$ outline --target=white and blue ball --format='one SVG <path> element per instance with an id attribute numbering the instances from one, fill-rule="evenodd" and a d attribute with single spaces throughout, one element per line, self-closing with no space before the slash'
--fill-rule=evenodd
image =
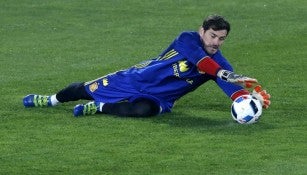
<path id="1" fill-rule="evenodd" d="M 259 100 L 258 100 L 250 95 L 242 95 L 234 100 L 231 106 L 231 114 L 234 120 L 239 123 L 242 124 L 250 124 L 254 123 L 258 121 L 262 113 L 262 106 Z"/>

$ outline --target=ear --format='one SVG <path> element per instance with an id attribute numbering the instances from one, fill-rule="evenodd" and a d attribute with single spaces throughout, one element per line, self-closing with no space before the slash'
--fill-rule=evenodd
<path id="1" fill-rule="evenodd" d="M 200 26 L 198 33 L 199 31 L 199 35 L 202 35 L 200 36 L 204 35 L 205 31 L 206 32 L 202 26 Z"/>

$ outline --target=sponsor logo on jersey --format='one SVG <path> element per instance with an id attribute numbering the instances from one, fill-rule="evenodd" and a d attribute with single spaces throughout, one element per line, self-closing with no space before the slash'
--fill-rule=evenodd
<path id="1" fill-rule="evenodd" d="M 188 61 L 182 60 L 184 61 L 178 61 L 178 62 L 173 64 L 172 66 L 174 71 L 174 74 L 176 77 L 180 77 L 180 73 L 182 73 L 188 71 L 189 69 L 187 62 Z"/>
<path id="2" fill-rule="evenodd" d="M 187 61 L 180 61 L 178 62 L 179 64 L 179 68 L 180 72 L 185 72 L 189 70 L 189 68 L 187 64 Z"/>
<path id="3" fill-rule="evenodd" d="M 172 65 L 174 74 L 176 77 L 180 77 L 178 67 L 179 66 L 175 63 Z"/>

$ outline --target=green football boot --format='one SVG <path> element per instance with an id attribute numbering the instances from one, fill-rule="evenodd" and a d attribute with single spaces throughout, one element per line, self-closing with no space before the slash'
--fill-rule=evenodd
<path id="1" fill-rule="evenodd" d="M 32 94 L 30 94 L 28 95 L 23 98 L 23 105 L 26 107 L 43 107 L 52 106 L 51 103 L 50 96 L 38 95 Z"/>
<path id="2" fill-rule="evenodd" d="M 86 104 L 79 104 L 74 107 L 74 109 L 73 113 L 75 117 L 77 117 L 85 115 L 92 115 L 97 113 L 99 107 L 99 103 L 97 102 L 96 104 L 93 100 L 92 102 L 90 102 Z"/>

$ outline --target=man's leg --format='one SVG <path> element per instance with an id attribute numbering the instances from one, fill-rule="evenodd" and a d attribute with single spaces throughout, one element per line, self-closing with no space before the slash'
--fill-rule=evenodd
<path id="1" fill-rule="evenodd" d="M 50 96 L 31 94 L 27 95 L 23 100 L 23 103 L 25 107 L 35 107 L 54 106 L 58 104 L 58 103 L 62 103 L 72 101 L 76 101 L 82 99 L 89 100 L 93 100 L 93 99 L 86 91 L 84 85 L 84 83 L 73 83 L 68 86 L 60 91 L 56 94 Z"/>
<path id="2" fill-rule="evenodd" d="M 104 104 L 101 110 L 102 114 L 103 113 L 120 116 L 133 117 L 146 117 L 153 116 L 159 114 L 160 110 L 160 108 L 154 101 L 144 98 L 142 98 L 132 102 L 110 103 L 108 104 L 109 103 Z"/>
<path id="3" fill-rule="evenodd" d="M 65 88 L 61 90 L 56 94 L 56 98 L 59 102 L 63 103 L 65 102 L 81 100 L 81 99 L 86 100 L 93 100 L 93 99 L 86 91 L 84 85 L 84 83 L 82 83 L 76 82 L 78 83 L 73 83 L 68 86 Z"/>
<path id="4" fill-rule="evenodd" d="M 74 110 L 74 114 L 76 117 L 84 115 L 89 115 L 97 113 L 100 113 L 113 115 L 125 117 L 148 117 L 153 116 L 159 114 L 160 110 L 160 109 L 159 105 L 152 100 L 144 98 L 141 98 L 131 102 L 108 103 L 102 104 L 104 103 L 94 102 L 90 102 L 84 105 L 77 105 Z"/>

